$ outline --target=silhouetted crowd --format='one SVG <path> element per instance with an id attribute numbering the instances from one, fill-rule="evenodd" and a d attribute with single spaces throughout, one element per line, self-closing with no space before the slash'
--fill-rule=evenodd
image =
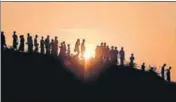
<path id="1" fill-rule="evenodd" d="M 35 52 L 36 53 L 40 52 L 41 54 L 46 54 L 50 55 L 50 54 L 54 56 L 60 55 L 63 56 L 67 55 L 70 56 L 71 52 L 70 48 L 70 44 L 67 44 L 67 47 L 65 41 L 61 42 L 60 46 L 59 47 L 59 42 L 57 37 L 56 35 L 54 39 L 50 39 L 50 38 L 49 34 L 44 40 L 44 38 L 42 35 L 40 42 L 40 47 L 39 45 L 38 36 L 39 35 L 35 35 L 35 36 L 34 40 L 30 34 L 29 32 L 27 35 L 27 39 L 26 43 L 27 47 L 27 51 L 31 53 L 31 52 Z M 18 43 L 18 37 L 16 33 L 16 31 L 14 31 L 12 36 L 13 40 L 12 47 L 14 50 L 17 50 L 21 52 L 24 52 L 25 44 L 25 40 L 24 35 L 20 35 L 19 38 L 20 39 L 19 42 L 21 43 Z M 4 49 L 7 47 L 6 44 L 6 42 L 4 32 L 1 32 L 1 48 Z M 74 50 L 77 54 L 75 55 L 79 56 L 80 52 L 80 39 L 77 39 L 75 46 L 75 50 Z M 81 44 L 81 56 L 83 56 L 85 52 L 85 40 L 84 38 Z M 40 51 L 39 51 L 39 47 L 41 48 L 40 49 Z M 60 48 L 60 52 L 59 50 Z M 59 55 L 58 53 L 59 51 Z"/>
<path id="2" fill-rule="evenodd" d="M 59 44 L 58 38 L 56 35 L 55 38 L 50 41 L 50 37 L 49 35 L 44 39 L 43 35 L 40 40 L 40 46 L 39 45 L 38 39 L 38 35 L 35 35 L 34 41 L 32 37 L 29 32 L 27 35 L 27 39 L 26 43 L 27 47 L 27 51 L 30 53 L 32 52 L 50 55 L 54 56 L 58 56 L 58 55 L 63 57 L 66 56 L 71 56 L 70 44 L 68 44 L 66 45 L 65 41 L 61 42 L 60 45 L 59 47 Z M 95 48 L 95 59 L 100 61 L 111 62 L 112 64 L 124 66 L 125 56 L 125 52 L 123 47 L 121 47 L 120 51 L 116 48 L 118 47 L 111 46 L 111 48 L 104 42 L 103 42 Z M 24 52 L 25 44 L 25 40 L 24 35 L 20 35 L 19 38 L 20 39 L 18 42 L 18 37 L 16 33 L 16 31 L 14 31 L 12 36 L 13 40 L 12 45 L 13 50 L 17 50 L 21 52 Z M 75 42 L 74 52 L 77 54 L 74 56 L 78 57 L 80 54 L 82 59 L 83 57 L 84 59 L 85 49 L 86 51 L 85 43 L 85 39 L 82 40 L 82 43 L 80 43 L 80 39 L 77 39 L 76 44 Z M 164 64 L 161 69 L 161 76 L 165 81 L 165 74 L 166 76 L 166 80 L 169 82 L 171 82 L 170 72 L 171 68 L 170 66 L 169 69 L 165 69 L 166 64 Z M 3 50 L 7 48 L 5 35 L 3 31 L 1 33 L 1 49 Z M 132 68 L 134 68 L 135 63 L 134 62 L 135 58 L 133 53 L 132 53 L 129 59 L 130 61 L 129 66 Z M 141 70 L 144 71 L 146 70 L 145 64 L 144 62 L 141 66 Z M 155 72 L 156 69 L 152 67 L 151 66 L 149 71 L 154 72 Z M 40 47 L 40 51 L 39 52 L 39 47 Z M 20 42 L 19 44 L 17 43 Z M 119 60 L 121 61 L 118 61 Z"/>

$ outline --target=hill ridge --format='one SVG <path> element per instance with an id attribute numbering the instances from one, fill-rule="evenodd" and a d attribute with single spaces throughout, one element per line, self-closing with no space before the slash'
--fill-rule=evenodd
<path id="1" fill-rule="evenodd" d="M 51 101 L 77 100 L 81 100 L 82 101 L 87 99 L 91 101 L 116 100 L 116 101 L 123 100 L 157 100 L 165 101 L 176 100 L 175 93 L 176 95 L 176 84 L 172 83 L 168 83 L 154 73 L 148 72 L 143 72 L 139 70 L 130 68 L 129 67 L 111 66 L 100 73 L 100 75 L 94 80 L 86 82 L 82 82 L 80 79 L 76 78 L 74 74 L 63 65 L 63 61 L 61 57 L 55 58 L 50 56 L 32 53 L 26 53 L 16 52 L 9 50 L 5 50 L 7 51 L 2 51 L 2 92 L 2 98 L 7 101 Z"/>

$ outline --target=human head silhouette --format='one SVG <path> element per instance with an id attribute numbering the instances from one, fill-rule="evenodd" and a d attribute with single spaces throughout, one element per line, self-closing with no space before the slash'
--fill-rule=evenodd
<path id="1" fill-rule="evenodd" d="M 1 31 L 1 35 L 4 35 L 4 33 L 5 32 Z"/>
<path id="2" fill-rule="evenodd" d="M 55 40 L 53 39 L 50 41 L 53 42 Z"/>
<path id="3" fill-rule="evenodd" d="M 51 36 L 47 35 L 47 39 L 48 38 Z"/>
<path id="4" fill-rule="evenodd" d="M 131 55 L 132 56 L 134 56 L 133 52 Z"/>
<path id="5" fill-rule="evenodd" d="M 115 47 L 115 50 L 117 50 L 117 47 Z"/>
<path id="6" fill-rule="evenodd" d="M 43 36 L 41 38 L 43 41 Z"/>
<path id="7" fill-rule="evenodd" d="M 63 44 L 65 44 L 65 41 L 63 41 Z"/>
<path id="8" fill-rule="evenodd" d="M 27 33 L 28 38 L 30 35 L 30 33 Z"/>
<path id="9" fill-rule="evenodd" d="M 101 46 L 103 46 L 103 42 L 101 42 Z"/>
<path id="10" fill-rule="evenodd" d="M 125 48 L 121 47 L 121 51 L 122 50 Z"/>
<path id="11" fill-rule="evenodd" d="M 108 48 L 109 48 L 109 46 L 105 46 Z"/>
<path id="12" fill-rule="evenodd" d="M 172 67 L 170 65 L 169 69 L 170 71 Z"/>
<path id="13" fill-rule="evenodd" d="M 114 48 L 114 46 L 111 46 L 112 51 Z"/>
<path id="14" fill-rule="evenodd" d="M 57 36 L 55 36 L 55 40 L 57 40 Z"/>
<path id="15" fill-rule="evenodd" d="M 104 47 L 106 47 L 106 42 L 103 43 Z"/>
<path id="16" fill-rule="evenodd" d="M 144 61 L 143 64 L 144 65 L 145 65 Z"/>
<path id="17" fill-rule="evenodd" d="M 67 44 L 68 48 L 70 45 L 71 44 Z"/>
<path id="18" fill-rule="evenodd" d="M 165 62 L 163 66 L 166 66 L 166 64 Z"/>
<path id="19" fill-rule="evenodd" d="M 14 31 L 13 33 L 15 36 L 16 32 L 16 31 Z"/>
<path id="20" fill-rule="evenodd" d="M 38 38 L 38 35 L 35 35 L 35 38 Z"/>

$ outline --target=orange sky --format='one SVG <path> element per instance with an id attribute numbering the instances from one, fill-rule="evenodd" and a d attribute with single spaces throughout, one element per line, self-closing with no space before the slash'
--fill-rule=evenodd
<path id="1" fill-rule="evenodd" d="M 159 68 L 164 62 L 172 66 L 172 79 L 176 81 L 176 43 L 176 2 L 1 2 L 1 29 L 6 33 L 7 39 L 7 43 L 11 45 L 11 36 L 13 31 L 16 30 L 18 34 L 25 34 L 29 32 L 34 35 L 35 34 L 42 36 L 51 35 L 52 37 L 56 35 L 60 41 L 64 40 L 68 43 L 70 43 L 73 48 L 75 42 L 77 38 L 85 38 L 89 50 L 92 54 L 96 45 L 103 41 L 107 42 L 110 46 L 115 44 L 119 50 L 121 46 L 124 46 L 127 55 L 126 58 L 128 61 L 130 53 L 134 53 L 136 58 L 136 62 L 140 64 L 144 61 L 148 64 L 155 65 Z"/>

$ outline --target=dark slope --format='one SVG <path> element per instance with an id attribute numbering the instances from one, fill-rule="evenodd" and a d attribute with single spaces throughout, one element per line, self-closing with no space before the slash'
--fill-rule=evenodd
<path id="1" fill-rule="evenodd" d="M 73 100 L 71 101 L 77 100 L 86 101 L 84 100 L 97 101 L 113 100 L 117 101 L 136 100 L 144 101 L 148 100 L 149 102 L 153 100 L 160 101 L 165 101 L 167 102 L 171 100 L 176 100 L 176 84 L 170 84 L 161 79 L 156 73 L 146 72 L 142 72 L 138 70 L 126 67 L 122 67 L 112 66 L 108 68 L 102 73 L 100 75 L 97 80 L 91 82 L 83 83 L 77 79 L 75 77 L 71 72 L 64 67 L 60 58 L 54 58 L 50 56 L 42 55 L 31 53 L 22 53 L 8 50 L 1 53 L 2 57 L 2 66 L 1 70 L 2 74 L 2 98 L 5 102 L 18 101 L 45 101 L 52 102 L 50 101 L 69 100 Z"/>
<path id="2" fill-rule="evenodd" d="M 176 84 L 174 84 L 168 83 L 159 77 L 156 73 L 152 72 L 143 72 L 139 70 L 127 67 L 112 66 L 110 67 L 102 73 L 96 81 L 94 81 L 94 86 L 93 86 L 97 93 L 94 94 L 102 93 L 100 97 L 103 97 L 108 99 L 109 100 L 146 100 L 153 101 L 151 100 L 159 101 L 163 101 L 176 100 L 176 96 L 175 98 L 176 92 Z"/>
<path id="3" fill-rule="evenodd" d="M 27 53 L 22 53 L 10 51 L 4 51 L 6 52 L 2 52 L 2 85 L 3 89 L 4 89 L 2 93 L 5 97 L 3 98 L 10 100 L 22 100 L 20 101 L 31 99 L 29 100 L 44 99 L 51 99 L 55 100 L 59 98 L 58 96 L 59 96 L 63 99 L 69 99 L 65 96 L 71 97 L 73 93 L 71 92 L 80 91 L 76 89 L 78 88 L 82 88 L 79 86 L 80 82 L 76 79 L 72 73 L 65 68 L 64 67 L 58 59 L 50 57 L 50 56 L 41 55 L 32 53 L 33 54 Z"/>

